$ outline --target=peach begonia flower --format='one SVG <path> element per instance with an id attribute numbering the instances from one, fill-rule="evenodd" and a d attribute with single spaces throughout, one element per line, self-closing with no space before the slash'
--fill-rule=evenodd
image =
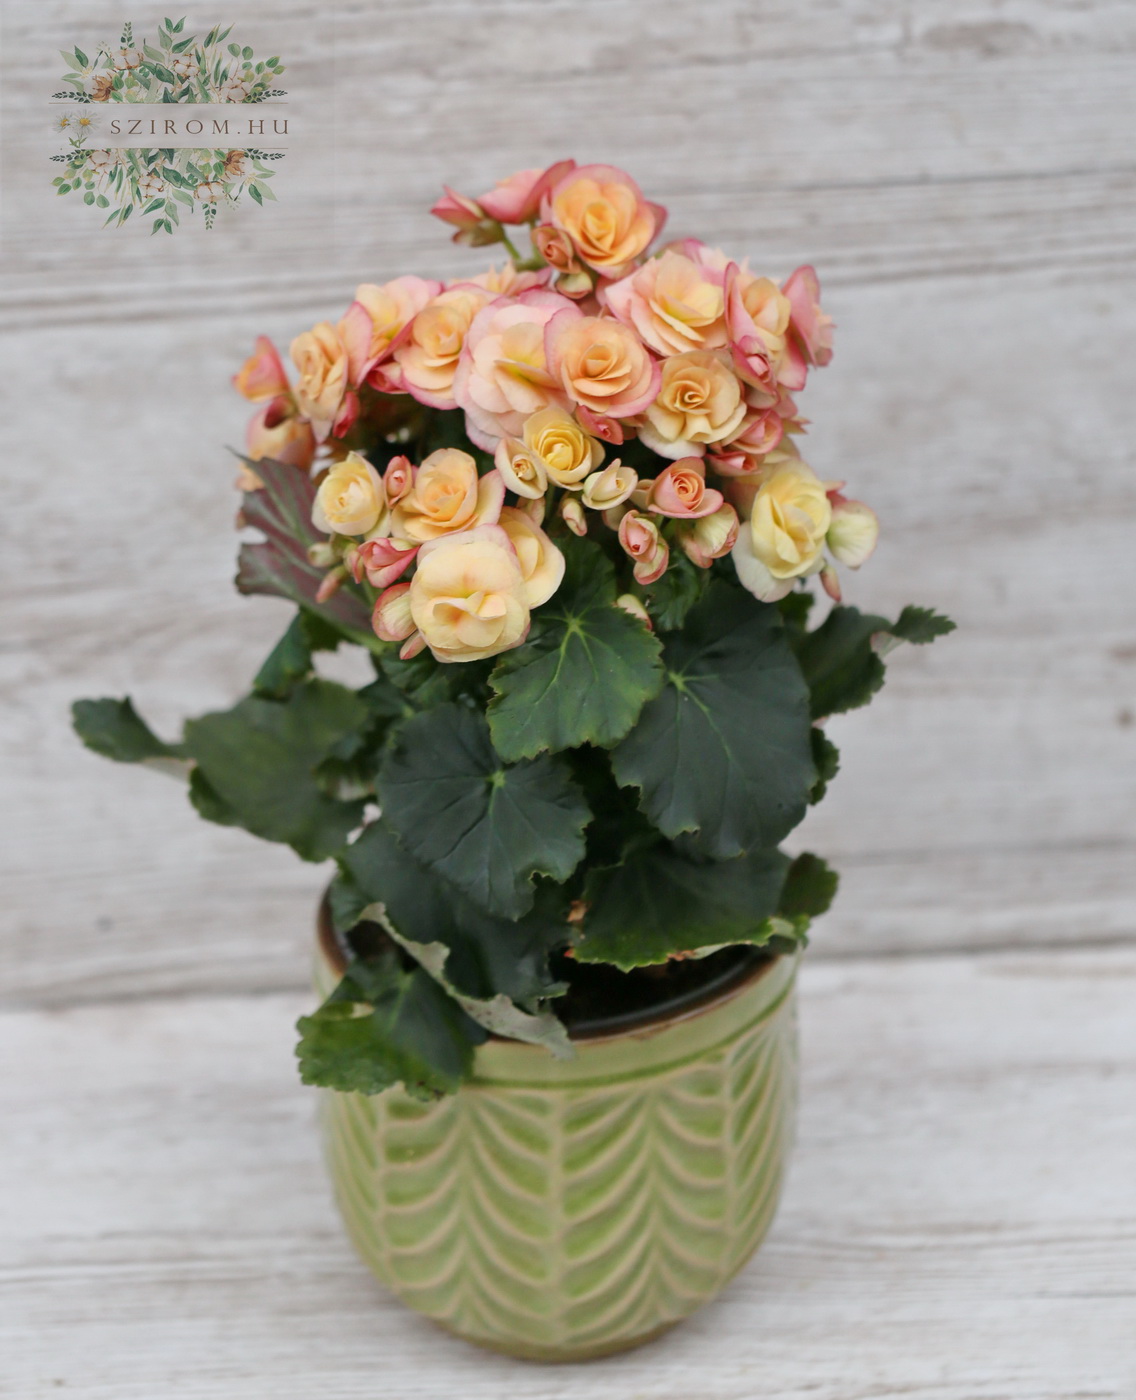
<path id="1" fill-rule="evenodd" d="M 496 523 L 504 499 L 505 483 L 496 469 L 479 478 L 475 461 L 468 453 L 456 448 L 444 448 L 431 453 L 417 469 L 412 490 L 399 501 L 392 512 L 390 532 L 395 539 L 421 543 L 478 526 Z"/>
<path id="2" fill-rule="evenodd" d="M 451 409 L 457 407 L 453 395 L 454 380 L 466 338 L 475 317 L 494 298 L 490 291 L 470 283 L 460 283 L 440 292 L 412 319 L 406 340 L 394 350 L 393 358 L 399 368 L 401 386 L 420 402 L 436 408 Z"/>
<path id="3" fill-rule="evenodd" d="M 494 458 L 495 465 L 507 487 L 520 497 L 535 500 L 543 496 L 547 488 L 547 475 L 544 465 L 539 456 L 520 439 L 509 437 L 501 440 L 495 449 Z"/>
<path id="4" fill-rule="evenodd" d="M 388 504 L 392 508 L 406 496 L 414 486 L 414 469 L 407 456 L 399 454 L 389 460 L 383 474 L 384 487 Z"/>
<path id="5" fill-rule="evenodd" d="M 649 512 L 671 518 L 687 520 L 712 515 L 722 507 L 724 500 L 722 493 L 705 486 L 705 466 L 700 458 L 692 456 L 675 461 L 651 482 L 643 484 L 648 487 L 646 500 Z"/>
<path id="6" fill-rule="evenodd" d="M 336 329 L 349 354 L 349 382 L 356 386 L 364 382 L 376 366 L 389 357 L 394 348 L 407 333 L 411 320 L 443 289 L 440 282 L 413 276 L 404 276 L 382 285 L 362 284 L 356 288 L 355 299 Z"/>
<path id="7" fill-rule="evenodd" d="M 584 482 L 581 500 L 590 509 L 605 511 L 621 505 L 631 497 L 639 484 L 636 472 L 616 459 L 603 469 L 589 475 Z"/>
<path id="8" fill-rule="evenodd" d="M 833 514 L 824 484 L 806 463 L 794 458 L 767 476 L 753 496 L 748 519 L 741 526 L 731 554 L 741 583 L 762 601 L 777 601 L 791 590 L 794 580 L 819 571 L 823 566 L 823 549 Z"/>
<path id="9" fill-rule="evenodd" d="M 600 298 L 622 322 L 633 327 L 650 348 L 665 356 L 689 350 L 721 348 L 727 344 L 725 320 L 724 273 L 707 268 L 682 252 L 667 248 L 658 258 L 653 258 L 621 280 L 605 287 Z"/>
<path id="10" fill-rule="evenodd" d="M 395 582 L 414 560 L 418 551 L 418 546 L 403 548 L 389 538 L 368 540 L 349 552 L 349 558 L 345 558 L 356 582 L 360 582 L 364 576 L 372 586 L 384 589 Z"/>
<path id="11" fill-rule="evenodd" d="M 748 407 L 746 415 L 736 433 L 726 442 L 717 444 L 710 459 L 714 469 L 724 476 L 741 476 L 760 469 L 762 460 L 780 444 L 784 436 L 785 422 L 773 408 L 757 409 Z"/>
<path id="12" fill-rule="evenodd" d="M 291 357 L 298 373 L 294 394 L 303 415 L 311 421 L 317 440 L 322 441 L 328 436 L 339 414 L 348 387 L 349 355 L 334 327 L 329 322 L 323 322 L 296 337 L 291 344 Z"/>
<path id="13" fill-rule="evenodd" d="M 645 409 L 645 420 L 639 428 L 639 435 L 645 445 L 663 457 L 673 459 L 705 455 L 706 445 L 728 440 L 744 421 L 746 410 L 740 383 L 721 353 L 712 351 L 688 351 L 668 358 L 663 364 L 660 387 L 654 401 Z"/>
<path id="14" fill-rule="evenodd" d="M 312 510 L 312 523 L 323 533 L 358 537 L 387 532 L 387 507 L 382 479 L 373 466 L 357 452 L 351 452 L 344 460 L 333 465 L 318 488 Z"/>
<path id="15" fill-rule="evenodd" d="M 819 280 L 812 266 L 804 265 L 793 272 L 782 286 L 782 292 L 791 304 L 791 330 L 809 363 L 819 366 L 827 365 L 832 357 L 832 336 L 834 325 L 832 319 L 821 310 L 819 302 L 820 294 Z"/>
<path id="16" fill-rule="evenodd" d="M 565 488 L 576 489 L 603 459 L 604 449 L 598 441 L 587 434 L 571 414 L 556 405 L 540 410 L 526 419 L 522 431 L 522 439 L 526 447 L 540 460 L 548 479 Z"/>
<path id="17" fill-rule="evenodd" d="M 709 568 L 714 559 L 722 557 L 731 552 L 736 541 L 739 528 L 739 519 L 733 506 L 724 501 L 715 512 L 689 521 L 680 527 L 678 533 L 679 544 L 690 560 L 700 568 Z"/>
<path id="18" fill-rule="evenodd" d="M 496 296 L 518 296 L 523 292 L 546 286 L 553 274 L 550 268 L 520 270 L 511 262 L 507 262 L 499 268 L 492 266 L 484 272 L 467 279 L 468 283 L 482 288 Z"/>
<path id="19" fill-rule="evenodd" d="M 297 414 L 295 406 L 289 395 L 280 395 L 261 407 L 248 423 L 246 430 L 246 450 L 248 457 L 254 460 L 273 459 L 306 470 L 312 465 L 316 451 L 316 441 L 310 424 Z"/>
<path id="20" fill-rule="evenodd" d="M 546 337 L 548 367 L 563 391 L 572 402 L 606 418 L 621 419 L 640 413 L 651 403 L 659 389 L 661 374 L 658 364 L 650 355 L 633 330 L 618 321 L 600 316 L 583 316 L 573 305 L 572 314 L 562 313 L 549 322 Z"/>
<path id="21" fill-rule="evenodd" d="M 530 609 L 541 605 L 554 595 L 562 580 L 565 570 L 564 556 L 543 530 L 522 509 L 506 507 L 501 511 L 498 523 L 508 536 L 517 556 L 524 582 L 526 599 Z"/>
<path id="22" fill-rule="evenodd" d="M 500 298 L 481 309 L 471 324 L 453 383 L 454 400 L 465 411 L 467 431 L 474 444 L 492 453 L 503 437 L 520 437 L 526 418 L 551 404 L 564 406 L 565 394 L 546 363 L 545 326 L 558 315 L 579 319 L 580 313 L 573 303 L 551 291 L 535 290 L 514 299 Z"/>
<path id="23" fill-rule="evenodd" d="M 621 547 L 634 562 L 633 577 L 642 585 L 653 583 L 665 573 L 669 560 L 669 550 L 656 522 L 634 510 L 630 510 L 622 518 L 618 527 L 618 536 Z"/>
<path id="24" fill-rule="evenodd" d="M 401 659 L 408 659 L 417 654 L 424 648 L 425 642 L 417 628 L 411 613 L 410 582 L 392 584 L 380 596 L 376 602 L 372 615 L 372 627 L 382 641 L 403 641 L 399 654 Z"/>
<path id="25" fill-rule="evenodd" d="M 253 354 L 247 359 L 232 380 L 233 385 L 241 395 L 254 403 L 289 393 L 289 384 L 285 370 L 278 353 L 271 340 L 262 335 L 257 337 Z"/>
<path id="26" fill-rule="evenodd" d="M 792 307 L 788 298 L 770 279 L 757 277 L 731 263 L 725 274 L 726 328 L 735 369 L 746 382 L 776 396 L 779 385 L 791 390 L 803 388 L 807 375 L 807 366 L 803 355 L 789 335 Z"/>
<path id="27" fill-rule="evenodd" d="M 564 175 L 543 198 L 541 209 L 541 223 L 550 223 L 568 235 L 582 263 L 611 279 L 623 276 L 659 233 L 665 221 L 667 211 L 645 199 L 638 185 L 624 172 L 611 166 L 595 164 L 577 168 Z"/>
<path id="28" fill-rule="evenodd" d="M 845 498 L 839 491 L 829 489 L 828 496 L 832 511 L 832 517 L 825 541 L 837 562 L 856 570 L 870 557 L 878 541 L 879 523 L 874 511 L 862 502 Z"/>
<path id="29" fill-rule="evenodd" d="M 486 525 L 431 541 L 419 551 L 416 573 L 409 586 L 409 606 L 412 621 L 437 661 L 445 663 L 474 660 L 493 656 L 522 644 L 531 626 L 528 588 L 520 561 L 507 531 L 499 525 Z"/>
<path id="30" fill-rule="evenodd" d="M 447 186 L 443 186 L 444 196 L 431 207 L 430 214 L 456 227 L 457 231 L 452 237 L 453 242 L 473 247 L 486 246 L 500 241 L 500 227 L 497 220 L 486 214 L 477 202 L 461 195 Z"/>
<path id="31" fill-rule="evenodd" d="M 493 190 L 479 197 L 476 202 L 485 213 L 503 224 L 517 225 L 529 222 L 536 218 L 544 195 L 575 167 L 575 161 L 568 158 L 543 169 L 528 169 L 517 172 L 496 184 Z"/>
<path id="32" fill-rule="evenodd" d="M 535 249 L 543 257 L 555 279 L 555 288 L 563 295 L 576 299 L 586 296 L 593 289 L 593 276 L 578 259 L 573 242 L 566 233 L 550 224 L 541 224 L 533 230 L 532 239 Z"/>
<path id="33" fill-rule="evenodd" d="M 585 537 L 588 532 L 588 524 L 584 509 L 578 497 L 574 495 L 565 495 L 561 500 L 558 513 L 569 530 L 578 537 Z"/>

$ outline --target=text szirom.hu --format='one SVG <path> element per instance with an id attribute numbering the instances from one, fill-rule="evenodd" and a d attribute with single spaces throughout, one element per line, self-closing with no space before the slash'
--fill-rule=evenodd
<path id="1" fill-rule="evenodd" d="M 111 136 L 223 136 L 227 137 L 288 136 L 288 118 L 216 118 L 179 120 L 171 117 L 158 118 L 150 117 L 125 117 L 114 117 L 107 128 Z"/>

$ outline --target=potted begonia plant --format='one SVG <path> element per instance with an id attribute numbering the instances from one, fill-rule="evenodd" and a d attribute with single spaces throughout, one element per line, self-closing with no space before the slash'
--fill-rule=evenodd
<path id="1" fill-rule="evenodd" d="M 837 751 L 821 722 L 867 702 L 884 681 L 884 654 L 899 641 L 927 643 L 953 624 L 914 606 L 890 621 L 842 604 L 837 567 L 858 568 L 876 544 L 876 516 L 804 462 L 796 394 L 831 355 L 831 325 L 809 266 L 779 284 L 693 238 L 661 244 L 664 215 L 621 170 L 569 161 L 516 174 L 476 200 L 448 191 L 433 210 L 471 247 L 504 242 L 509 263 L 448 284 L 414 275 L 362 286 L 338 323 L 322 322 L 293 341 L 294 382 L 264 337 L 234 383 L 258 407 L 248 429 L 240 523 L 261 536 L 241 546 L 237 588 L 286 598 L 296 609 L 286 631 L 235 708 L 189 721 L 177 744 L 158 739 L 126 700 L 78 701 L 74 721 L 86 745 L 116 760 L 182 766 L 198 813 L 338 866 L 320 914 L 316 978 L 323 1004 L 299 1022 L 301 1078 L 324 1089 L 329 1162 L 347 1227 L 373 1270 L 407 1302 L 469 1339 L 526 1357 L 572 1359 L 630 1347 L 672 1324 L 717 1292 L 756 1248 L 776 1208 L 795 1102 L 794 974 L 809 922 L 830 905 L 837 879 L 820 858 L 778 849 L 837 772 Z M 374 679 L 354 690 L 318 675 L 317 655 L 346 645 L 368 652 Z M 833 604 L 811 628 L 814 579 Z M 521 255 L 506 229 L 528 226 L 532 249 Z"/>

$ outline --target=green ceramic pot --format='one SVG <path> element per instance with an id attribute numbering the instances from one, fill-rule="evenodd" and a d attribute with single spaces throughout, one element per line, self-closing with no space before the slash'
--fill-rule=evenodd
<path id="1" fill-rule="evenodd" d="M 577 1038 L 575 1060 L 555 1060 L 544 1049 L 493 1037 L 477 1050 L 473 1078 L 456 1094 L 426 1105 L 394 1089 L 373 1097 L 322 1091 L 327 1155 L 339 1205 L 353 1242 L 376 1276 L 407 1304 L 469 1341 L 519 1357 L 552 1361 L 583 1360 L 633 1347 L 659 1334 L 715 1296 L 751 1256 L 773 1220 L 792 1134 L 796 1092 L 795 957 L 781 957 L 744 969 L 732 985 L 678 1011 L 655 1011 L 631 1028 Z M 317 990 L 326 995 L 342 972 L 342 956 L 325 926 L 317 959 Z"/>

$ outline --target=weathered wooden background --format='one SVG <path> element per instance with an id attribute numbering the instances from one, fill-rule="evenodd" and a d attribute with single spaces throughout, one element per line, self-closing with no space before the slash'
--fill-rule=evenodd
<path id="1" fill-rule="evenodd" d="M 3 0 L 3 322 L 3 908 L 0 975 L 17 1131 L 3 1150 L 37 1181 L 28 1203 L 5 1196 L 15 1263 L 3 1289 L 23 1305 L 0 1352 L 19 1397 L 53 1393 L 52 1377 L 86 1395 L 313 1396 L 316 1378 L 279 1353 L 293 1283 L 311 1344 L 336 1352 L 342 1336 L 310 1313 L 351 1303 L 331 1394 L 369 1395 L 367 1366 L 404 1346 L 403 1323 L 372 1297 L 327 1216 L 309 1141 L 294 1141 L 309 1100 L 288 1081 L 288 1020 L 302 1005 L 312 907 L 327 873 L 246 835 L 198 822 L 173 783 L 87 755 L 68 731 L 73 696 L 127 693 L 171 735 L 183 715 L 232 702 L 282 627 L 285 610 L 232 592 L 232 459 L 245 412 L 226 382 L 259 331 L 279 341 L 346 306 L 356 281 L 476 266 L 425 213 L 443 180 L 475 194 L 512 169 L 567 155 L 625 165 L 671 212 L 671 231 L 697 233 L 777 274 L 814 261 L 838 326 L 835 362 L 809 385 L 810 460 L 876 506 L 885 532 L 875 560 L 848 584 L 849 600 L 885 612 L 907 601 L 935 604 L 960 622 L 947 642 L 895 654 L 887 690 L 869 710 L 833 723 L 844 771 L 801 835 L 845 872 L 840 904 L 817 931 L 805 988 L 807 1092 L 801 1169 L 764 1268 L 682 1341 L 579 1383 L 482 1364 L 479 1396 L 516 1385 L 532 1396 L 1007 1396 L 1134 1393 L 1136 1132 L 1132 1076 L 1132 950 L 1136 942 L 1136 301 L 1136 7 L 1127 0 L 572 0 L 397 0 L 231 4 L 243 41 L 283 56 L 299 135 L 276 181 L 280 204 L 160 240 L 137 228 L 102 232 L 91 211 L 51 193 L 46 100 L 58 86 L 58 49 L 116 34 L 126 15 L 104 4 Z M 402 1394 L 450 1394 L 466 1358 L 412 1329 L 402 1362 L 421 1368 Z M 129 1160 L 167 1206 L 171 1172 L 209 1188 L 172 1221 L 154 1203 L 130 1216 Z M 295 1235 L 255 1189 L 266 1145 L 303 1161 L 268 1177 L 303 1217 Z M 224 1318 L 251 1278 L 259 1327 L 248 1368 Z M 150 1320 L 100 1329 L 86 1289 L 103 1289 Z M 71 1371 L 37 1330 L 67 1323 L 94 1369 Z M 86 1170 L 119 1183 L 60 1206 L 52 1186 Z M 148 1125 L 182 1146 L 150 1173 Z M 177 1370 L 219 1338 L 223 1357 L 207 1375 Z M 154 29 L 160 9 L 135 4 L 135 30 Z M 307 1267 L 338 1279 L 322 1304 Z M 209 1240 L 219 1189 L 227 1240 Z M 222 1187 L 224 1154 L 244 1193 Z"/>

